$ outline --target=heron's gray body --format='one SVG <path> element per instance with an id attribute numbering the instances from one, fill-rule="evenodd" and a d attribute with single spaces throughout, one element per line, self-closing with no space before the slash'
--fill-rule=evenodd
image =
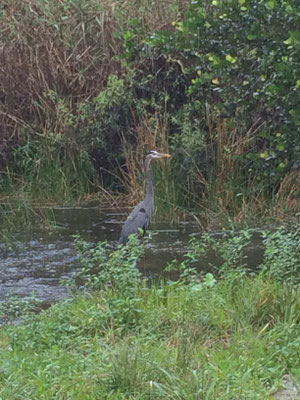
<path id="1" fill-rule="evenodd" d="M 149 228 L 150 224 L 154 211 L 154 191 L 151 168 L 150 165 L 152 159 L 156 158 L 171 157 L 168 155 L 159 153 L 153 150 L 146 158 L 145 166 L 147 183 L 145 199 L 137 205 L 135 207 L 123 225 L 119 242 L 124 245 L 128 240 L 129 235 L 135 233 L 139 233 L 139 230 L 142 229 L 144 233 Z"/>

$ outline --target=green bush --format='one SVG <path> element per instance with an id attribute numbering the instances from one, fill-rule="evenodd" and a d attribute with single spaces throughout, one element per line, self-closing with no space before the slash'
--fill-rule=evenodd
<path id="1" fill-rule="evenodd" d="M 220 146 L 227 146 L 227 155 L 238 163 L 240 171 L 234 171 L 239 176 L 241 168 L 244 176 L 244 185 L 250 179 L 257 191 L 264 189 L 274 194 L 281 179 L 300 154 L 299 108 L 298 103 L 300 87 L 298 71 L 300 60 L 299 55 L 300 37 L 297 28 L 299 24 L 299 14 L 293 1 L 215 1 L 210 5 L 201 0 L 192 2 L 183 19 L 175 22 L 172 30 L 155 32 L 146 41 L 151 56 L 164 55 L 170 62 L 165 64 L 166 76 L 172 75 L 172 69 L 176 64 L 185 83 L 185 101 L 189 106 L 184 105 L 173 118 L 178 127 L 177 136 L 181 137 L 180 143 L 185 147 L 185 142 L 190 144 L 189 152 L 192 157 L 196 149 L 198 153 L 205 157 L 208 171 L 212 162 L 214 175 L 218 172 L 217 159 L 220 155 Z M 217 128 L 218 120 L 226 121 L 229 130 L 237 130 L 233 136 Z M 198 137 L 198 143 L 193 145 L 193 137 Z M 173 97 L 169 103 L 174 104 L 177 99 Z M 186 123 L 190 119 L 189 129 L 186 129 Z M 216 126 L 216 131 L 211 130 L 212 126 Z M 181 118 L 184 109 L 185 118 Z M 191 134 L 193 130 L 199 134 Z M 206 135 L 203 143 L 204 131 Z"/>
<path id="2" fill-rule="evenodd" d="M 263 242 L 265 246 L 264 261 L 261 268 L 268 273 L 274 278 L 280 281 L 294 284 L 300 282 L 300 226 L 296 226 L 291 228 L 293 229 L 280 228 L 271 233 L 267 231 L 263 233 Z"/>

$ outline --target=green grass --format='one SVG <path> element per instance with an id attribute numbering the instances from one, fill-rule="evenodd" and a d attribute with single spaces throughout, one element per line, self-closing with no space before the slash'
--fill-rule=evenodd
<path id="1" fill-rule="evenodd" d="M 17 326 L 12 325 L 2 328 L 0 339 L 1 352 L 0 373 L 0 395 L 2 399 L 93 399 L 159 399 L 267 399 L 269 394 L 277 387 L 283 374 L 289 372 L 300 375 L 300 328 L 299 321 L 300 309 L 299 290 L 290 291 L 290 287 L 272 281 L 259 275 L 253 278 L 242 277 L 234 291 L 228 282 L 221 282 L 214 287 L 192 292 L 188 287 L 172 285 L 147 289 L 142 285 L 135 291 L 135 310 L 127 311 L 123 303 L 119 309 L 114 301 L 115 293 L 108 291 L 95 293 L 91 296 L 78 295 L 73 299 L 55 305 L 46 311 Z M 127 315 L 127 324 L 121 321 L 120 314 Z"/>
<path id="2" fill-rule="evenodd" d="M 280 386 L 283 375 L 288 373 L 297 380 L 300 376 L 300 290 L 294 268 L 299 264 L 299 254 L 295 250 L 299 242 L 299 228 L 290 232 L 282 231 L 265 233 L 265 258 L 259 273 L 250 275 L 243 266 L 243 251 L 251 235 L 250 231 L 241 231 L 240 236 L 224 238 L 221 242 L 207 236 L 198 241 L 192 240 L 184 262 L 177 266 L 180 275 L 177 281 L 159 281 L 149 286 L 135 266 L 143 253 L 143 248 L 134 236 L 127 245 L 112 251 L 108 243 L 100 243 L 94 248 L 77 238 L 75 242 L 82 265 L 81 281 L 90 287 L 89 294 L 78 293 L 70 299 L 60 302 L 38 315 L 31 314 L 27 304 L 21 324 L 8 324 L 0 329 L 0 399 L 133 399 L 235 400 L 269 399 Z M 195 268 L 196 262 L 212 247 L 224 259 L 219 274 L 200 275 Z M 284 263 L 294 279 L 281 278 L 279 272 Z M 20 311 L 20 304 L 15 302 L 13 307 L 9 307 L 9 316 L 15 310 Z M 282 250 L 276 252 L 279 242 Z M 294 259 L 288 263 L 291 253 Z"/>

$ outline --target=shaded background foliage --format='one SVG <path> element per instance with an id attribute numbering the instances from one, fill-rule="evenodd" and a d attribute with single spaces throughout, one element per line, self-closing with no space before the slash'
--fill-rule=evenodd
<path id="1" fill-rule="evenodd" d="M 0 5 L 0 82 L 1 188 L 6 191 L 25 186 L 34 196 L 52 199 L 69 199 L 104 188 L 130 192 L 133 202 L 142 196 L 142 162 L 145 151 L 153 146 L 173 153 L 172 165 L 154 171 L 158 177 L 168 177 L 157 190 L 165 193 L 166 205 L 196 209 L 207 200 L 211 206 L 239 213 L 251 202 L 261 212 L 268 198 L 279 202 L 282 197 L 287 198 L 290 206 L 299 193 L 295 184 L 298 173 L 290 169 L 300 154 L 299 126 L 300 54 L 299 9 L 295 1 L 246 1 L 172 1 L 162 2 L 146 0 L 139 2 L 67 0 L 59 2 L 36 0 L 26 2 L 6 0 Z"/>
<path id="2" fill-rule="evenodd" d="M 187 96 L 184 111 L 185 117 L 189 116 L 189 132 L 182 131 L 182 118 L 178 124 L 178 133 L 182 145 L 189 153 L 206 148 L 205 163 L 210 171 L 212 161 L 215 178 L 226 165 L 226 157 L 236 166 L 226 166 L 232 171 L 239 188 L 249 187 L 249 180 L 254 186 L 254 190 L 263 190 L 272 194 L 277 192 L 281 180 L 299 155 L 299 119 L 300 113 L 299 104 L 299 43 L 300 36 L 299 25 L 299 10 L 293 1 L 288 2 L 262 1 L 248 2 L 242 0 L 226 2 L 216 1 L 209 3 L 201 1 L 194 1 L 181 21 L 174 23 L 175 30 L 155 32 L 147 41 L 150 50 L 157 49 L 166 56 L 166 63 L 171 64 L 177 63 L 186 79 L 185 92 Z M 200 134 L 204 135 L 204 140 L 196 146 L 192 136 Z M 175 115 L 178 123 L 178 111 Z M 193 124 L 196 128 L 193 135 Z"/>

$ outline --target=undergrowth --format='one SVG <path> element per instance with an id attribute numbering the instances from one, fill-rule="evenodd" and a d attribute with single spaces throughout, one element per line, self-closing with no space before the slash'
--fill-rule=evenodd
<path id="1" fill-rule="evenodd" d="M 152 148 L 172 153 L 172 162 L 153 166 L 159 215 L 175 219 L 192 215 L 205 228 L 236 224 L 253 223 L 253 218 L 283 220 L 287 215 L 293 220 L 299 211 L 299 172 L 297 168 L 300 151 L 299 140 L 299 35 L 295 28 L 300 22 L 294 1 L 276 2 L 216 2 L 209 4 L 203 0 L 142 0 L 138 2 L 118 0 L 23 1 L 3 0 L 0 6 L 0 75 L 1 89 L 0 130 L 0 190 L 5 199 L 25 199 L 32 204 L 73 204 L 100 193 L 100 202 L 115 197 L 126 197 L 126 204 L 135 205 L 144 195 L 144 156 Z"/>
<path id="2" fill-rule="evenodd" d="M 80 279 L 89 289 L 87 293 L 78 293 L 72 298 L 58 303 L 38 315 L 27 314 L 19 325 L 7 324 L 0 332 L 1 357 L 0 366 L 0 395 L 2 399 L 65 399 L 192 399 L 248 399 L 269 399 L 279 386 L 283 375 L 290 374 L 296 381 L 300 379 L 299 351 L 300 321 L 300 296 L 298 283 L 299 267 L 299 228 L 292 231 L 265 232 L 262 237 L 266 247 L 263 265 L 255 274 L 244 269 L 245 252 L 252 234 L 243 230 L 237 237 L 224 237 L 218 241 L 211 238 L 193 239 L 183 263 L 173 262 L 172 267 L 178 270 L 178 278 L 172 281 L 167 278 L 150 284 L 142 276 L 137 267 L 142 261 L 143 247 L 136 237 L 131 237 L 128 245 L 111 249 L 107 243 L 100 243 L 94 249 L 77 237 L 76 242 L 82 266 Z M 197 269 L 198 262 L 210 251 L 218 252 L 221 269 L 210 272 L 200 273 Z M 281 274 L 284 265 L 287 269 Z"/>

